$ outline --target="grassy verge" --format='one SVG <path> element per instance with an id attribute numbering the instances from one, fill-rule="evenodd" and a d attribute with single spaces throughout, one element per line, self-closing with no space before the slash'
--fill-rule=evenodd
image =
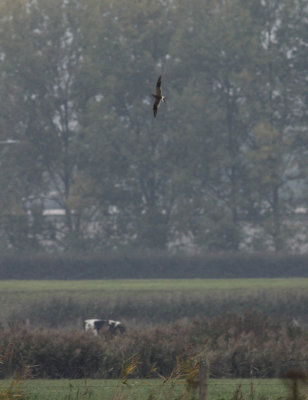
<path id="1" fill-rule="evenodd" d="M 28 400 L 51 400 L 86 399 L 97 400 L 134 399 L 138 398 L 138 400 L 180 398 L 185 392 L 185 383 L 180 381 L 175 384 L 171 381 L 164 384 L 161 380 L 150 379 L 146 380 L 128 380 L 125 385 L 118 380 L 67 380 L 63 379 L 57 380 L 43 380 L 39 379 L 25 381 L 22 386 L 25 396 Z M 256 380 L 242 379 L 211 379 L 209 383 L 209 400 L 230 400 L 234 398 L 234 393 L 239 389 L 244 399 L 256 400 L 261 399 L 279 400 L 287 397 L 287 391 L 281 380 L 275 379 L 260 379 Z M 1 388 L 7 387 L 10 381 L 2 381 Z"/>

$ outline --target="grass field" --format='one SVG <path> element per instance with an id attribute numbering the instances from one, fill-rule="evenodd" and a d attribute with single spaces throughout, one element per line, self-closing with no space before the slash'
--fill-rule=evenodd
<path id="1" fill-rule="evenodd" d="M 63 293 L 71 295 L 78 294 L 85 294 L 90 295 L 98 291 L 111 295 L 117 292 L 142 292 L 151 293 L 175 291 L 196 292 L 196 291 L 205 293 L 213 290 L 217 291 L 270 290 L 277 289 L 281 290 L 300 289 L 308 289 L 308 278 L 281 278 L 279 279 L 174 279 L 124 280 L 103 280 L 59 281 L 55 280 L 41 281 L 24 281 L 20 280 L 16 281 L 0 281 L 0 293 L 4 294 L 17 293 L 25 295 L 52 294 L 54 295 Z"/>
<path id="2" fill-rule="evenodd" d="M 308 300 L 308 278 L 283 279 L 174 279 L 158 280 L 154 279 L 144 280 L 107 280 L 59 281 L 55 280 L 43 281 L 36 280 L 0 281 L 0 321 L 24 318 L 28 318 L 37 325 L 44 324 L 44 319 L 47 314 L 55 316 L 54 323 L 62 322 L 56 316 L 61 308 L 61 315 L 66 318 L 70 316 L 74 325 L 79 317 L 90 315 L 101 315 L 101 309 L 108 317 L 121 318 L 127 316 L 130 320 L 134 315 L 139 321 L 150 316 L 154 322 L 160 319 L 169 320 L 177 316 L 181 318 L 194 315 L 212 316 L 229 309 L 238 312 L 252 308 L 278 315 L 281 304 L 285 305 L 282 311 L 285 315 L 303 318 Z"/>
<path id="3" fill-rule="evenodd" d="M 84 399 L 99 400 L 132 399 L 145 400 L 150 398 L 154 400 L 177 398 L 185 392 L 185 386 L 183 382 L 177 382 L 174 386 L 172 381 L 164 384 L 159 380 L 129 380 L 126 385 L 121 384 L 119 380 L 67 380 L 63 379 L 57 380 L 39 380 L 29 380 L 21 383 L 21 388 L 29 400 L 45 400 Z M 286 388 L 280 379 L 260 379 L 256 380 L 240 379 L 211 379 L 209 385 L 209 400 L 229 400 L 233 399 L 235 390 L 240 389 L 244 399 L 256 400 L 261 399 L 267 399 L 276 400 L 286 398 L 287 394 Z M 0 385 L 2 389 L 9 385 L 9 381 L 3 381 Z"/>

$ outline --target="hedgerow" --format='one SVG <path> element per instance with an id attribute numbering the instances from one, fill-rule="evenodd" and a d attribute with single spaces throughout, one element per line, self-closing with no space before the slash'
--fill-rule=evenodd
<path id="1" fill-rule="evenodd" d="M 0 254 L 0 279 L 66 279 L 70 280 L 89 279 L 112 279 L 169 278 L 239 278 L 308 277 L 308 254 L 229 253 L 200 254 L 196 255 L 170 254 L 166 252 L 152 251 L 136 251 L 124 253 L 114 252 L 95 254 L 66 253 L 62 254 L 36 253 L 27 254 L 23 253 Z"/>
<path id="2" fill-rule="evenodd" d="M 133 357 L 137 357 L 138 363 L 135 373 L 136 377 L 144 378 L 150 376 L 154 368 L 160 375 L 168 376 L 175 367 L 178 359 L 184 359 L 205 352 L 210 362 L 211 375 L 215 377 L 277 377 L 290 368 L 308 369 L 308 334 L 305 328 L 294 325 L 292 321 L 283 324 L 255 311 L 242 314 L 226 314 L 211 320 L 197 318 L 192 321 L 182 320 L 172 323 L 149 326 L 144 329 L 129 327 L 127 334 L 114 337 L 103 335 L 97 337 L 91 334 L 77 331 L 44 330 L 40 329 L 31 330 L 23 326 L 0 330 L 0 357 L 2 361 L 1 378 L 11 376 L 18 372 L 30 371 L 33 378 L 118 378 L 126 361 Z"/>

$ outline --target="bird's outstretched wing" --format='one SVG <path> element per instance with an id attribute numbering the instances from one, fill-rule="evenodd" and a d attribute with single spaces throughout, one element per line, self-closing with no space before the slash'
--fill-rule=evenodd
<path id="1" fill-rule="evenodd" d="M 157 81 L 156 88 L 156 95 L 158 96 L 162 96 L 161 83 L 161 77 L 160 75 Z"/>
<path id="2" fill-rule="evenodd" d="M 160 99 L 158 98 L 156 98 L 156 99 L 153 106 L 154 117 L 156 117 L 158 109 L 160 103 Z"/>

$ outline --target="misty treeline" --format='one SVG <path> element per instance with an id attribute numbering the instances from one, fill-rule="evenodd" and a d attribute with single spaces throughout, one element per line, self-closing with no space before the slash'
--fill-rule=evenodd
<path id="1" fill-rule="evenodd" d="M 308 138 L 307 131 L 307 108 L 308 10 L 306 0 L 181 0 L 177 1 L 101 0 L 2 0 L 0 8 L 0 160 L 0 245 L 2 249 L 63 249 L 88 250 L 130 248 L 149 248 L 156 249 L 181 248 L 188 242 L 196 248 L 210 251 L 251 249 L 280 251 L 295 250 L 308 239 L 304 220 L 294 211 L 306 209 L 308 188 L 307 167 Z M 163 75 L 163 89 L 168 101 L 159 110 L 157 118 L 153 119 L 151 94 L 159 74 Z M 62 209 L 63 216 L 47 216 L 47 208 Z"/>

